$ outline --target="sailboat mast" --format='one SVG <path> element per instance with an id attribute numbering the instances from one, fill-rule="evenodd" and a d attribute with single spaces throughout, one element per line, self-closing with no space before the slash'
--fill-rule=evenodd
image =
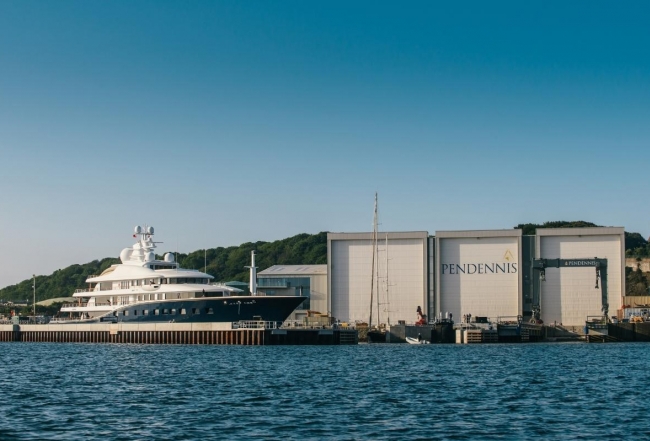
<path id="1" fill-rule="evenodd" d="M 377 240 L 377 191 L 375 194 L 374 212 L 373 227 L 372 245 L 373 251 L 372 257 L 371 278 L 370 308 L 369 324 L 368 325 L 370 330 L 372 323 L 372 315 L 373 303 L 375 280 L 375 275 Z"/>

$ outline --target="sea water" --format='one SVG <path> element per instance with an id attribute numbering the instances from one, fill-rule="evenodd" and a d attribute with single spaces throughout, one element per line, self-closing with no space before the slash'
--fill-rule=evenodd
<path id="1" fill-rule="evenodd" d="M 160 440 L 249 439 L 346 440 L 507 439 L 579 439 L 650 438 L 650 411 L 648 407 L 650 346 L 646 344 L 556 344 L 426 345 L 290 346 L 208 346 L 109 344 L 0 343 L 0 440 Z"/>

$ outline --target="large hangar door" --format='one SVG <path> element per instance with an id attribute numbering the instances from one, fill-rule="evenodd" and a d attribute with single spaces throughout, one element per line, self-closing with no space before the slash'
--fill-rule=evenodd
<path id="1" fill-rule="evenodd" d="M 519 259 L 519 237 L 482 237 L 477 234 L 477 237 L 443 238 L 439 239 L 440 259 L 437 266 L 438 276 L 440 283 L 440 311 L 453 313 L 454 320 L 459 322 L 465 314 L 470 314 L 474 317 L 487 317 L 495 321 L 499 317 L 515 317 L 520 314 L 519 286 L 521 269 Z"/>
<path id="2" fill-rule="evenodd" d="M 588 316 L 602 316 L 601 288 L 596 286 L 595 268 L 591 267 L 562 267 L 549 269 L 545 273 L 545 281 L 539 282 L 541 287 L 541 318 L 545 324 L 561 323 L 566 326 L 584 326 Z M 621 284 L 621 247 L 620 236 L 612 235 L 577 235 L 575 236 L 540 236 L 540 257 L 546 259 L 585 259 L 597 257 L 607 259 L 607 286 L 609 310 L 610 316 L 620 308 Z"/>
<path id="3" fill-rule="evenodd" d="M 331 274 L 332 315 L 340 320 L 361 321 L 368 321 L 369 316 L 370 289 L 372 261 L 372 242 L 368 240 L 339 240 L 331 242 L 331 257 L 332 261 Z"/>
<path id="4" fill-rule="evenodd" d="M 389 233 L 387 252 L 385 238 L 378 243 L 377 287 L 374 292 L 373 313 L 373 324 L 386 323 L 390 317 L 390 324 L 396 324 L 400 320 L 415 323 L 417 306 L 427 309 L 426 295 L 427 290 L 426 264 L 427 260 L 426 233 L 411 233 L 422 237 L 414 238 L 394 237 L 395 233 Z M 331 240 L 331 297 L 332 315 L 340 320 L 361 321 L 367 322 L 370 314 L 370 289 L 372 277 L 372 241 L 368 239 Z"/>

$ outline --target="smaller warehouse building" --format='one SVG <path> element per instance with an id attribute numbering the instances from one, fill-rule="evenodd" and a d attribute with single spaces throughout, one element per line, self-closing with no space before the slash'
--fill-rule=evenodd
<path id="1" fill-rule="evenodd" d="M 257 289 L 267 295 L 290 296 L 303 296 L 308 297 L 291 315 L 288 320 L 302 321 L 309 310 L 318 311 L 322 313 L 329 313 L 327 293 L 327 265 L 276 265 L 257 273 Z"/>

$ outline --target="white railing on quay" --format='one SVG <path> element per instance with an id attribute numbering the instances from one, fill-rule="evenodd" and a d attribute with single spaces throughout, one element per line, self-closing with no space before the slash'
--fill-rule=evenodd
<path id="1" fill-rule="evenodd" d="M 239 321 L 237 322 L 233 322 L 232 329 L 277 329 L 278 327 L 277 322 L 261 321 Z"/>

